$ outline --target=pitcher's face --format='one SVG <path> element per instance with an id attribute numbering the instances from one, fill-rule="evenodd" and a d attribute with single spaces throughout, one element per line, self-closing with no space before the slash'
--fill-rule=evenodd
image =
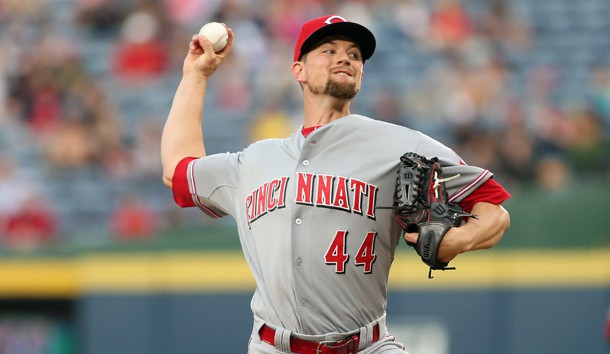
<path id="1" fill-rule="evenodd" d="M 306 54 L 304 65 L 305 84 L 311 93 L 327 95 L 339 99 L 353 99 L 361 88 L 363 69 L 363 63 L 361 53 L 359 48 L 354 42 L 344 39 L 332 39 L 323 43 Z"/>

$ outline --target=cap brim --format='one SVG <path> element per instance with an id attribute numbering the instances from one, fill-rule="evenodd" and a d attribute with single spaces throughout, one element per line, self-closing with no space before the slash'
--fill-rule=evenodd
<path id="1" fill-rule="evenodd" d="M 322 27 L 310 35 L 303 43 L 300 50 L 300 57 L 312 50 L 314 45 L 323 39 L 327 37 L 339 35 L 347 37 L 353 40 L 359 47 L 363 57 L 363 61 L 368 59 L 373 55 L 376 45 L 376 41 L 372 32 L 362 25 L 352 22 L 336 22 Z"/>

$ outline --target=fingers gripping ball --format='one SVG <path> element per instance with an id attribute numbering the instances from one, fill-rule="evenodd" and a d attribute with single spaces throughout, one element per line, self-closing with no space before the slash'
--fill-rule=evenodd
<path id="1" fill-rule="evenodd" d="M 209 22 L 200 28 L 199 34 L 204 35 L 213 45 L 213 51 L 218 52 L 225 48 L 228 42 L 228 32 L 225 26 L 218 22 Z"/>

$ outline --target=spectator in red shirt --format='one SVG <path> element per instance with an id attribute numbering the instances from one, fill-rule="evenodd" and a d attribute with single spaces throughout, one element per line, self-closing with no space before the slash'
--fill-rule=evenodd
<path id="1" fill-rule="evenodd" d="M 8 248 L 19 251 L 27 251 L 49 245 L 56 240 L 58 225 L 57 217 L 51 208 L 50 204 L 35 194 L 31 194 L 28 198 L 19 208 L 16 212 L 8 216 L 5 228 L 5 244 Z"/>
<path id="2" fill-rule="evenodd" d="M 113 235 L 119 240 L 124 241 L 149 238 L 157 229 L 157 219 L 154 212 L 140 195 L 134 193 L 125 196 L 114 211 L 110 218 L 110 228 Z"/>
<path id="3" fill-rule="evenodd" d="M 144 79 L 157 76 L 164 73 L 168 65 L 169 57 L 165 42 L 159 37 L 159 22 L 157 18 L 146 12 L 135 12 L 129 16 L 123 24 L 120 39 L 115 49 L 114 56 L 114 72 L 117 77 L 125 79 Z"/>

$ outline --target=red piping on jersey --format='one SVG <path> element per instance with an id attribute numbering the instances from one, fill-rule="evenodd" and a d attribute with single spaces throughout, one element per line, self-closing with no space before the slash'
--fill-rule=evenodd
<path id="1" fill-rule="evenodd" d="M 196 188 L 194 172 L 193 163 L 195 162 L 191 161 L 189 164 L 190 180 L 189 178 L 190 186 L 192 186 L 193 192 L 192 194 L 195 202 L 200 209 L 209 215 L 216 218 L 220 218 L 221 216 L 213 211 L 213 210 L 205 206 L 201 200 Z"/>
<path id="2" fill-rule="evenodd" d="M 456 199 L 463 195 L 471 189 L 478 183 L 486 176 L 490 173 L 488 170 L 484 170 L 477 178 L 467 185 L 461 190 L 454 194 L 449 200 L 449 202 L 453 202 Z"/>
<path id="3" fill-rule="evenodd" d="M 192 157 L 185 157 L 176 166 L 172 180 L 172 189 L 174 200 L 179 207 L 192 207 L 196 206 L 210 216 L 217 218 L 222 217 L 219 215 L 209 208 L 204 205 L 197 194 L 194 182 L 194 170 L 192 167 L 192 163 L 198 158 Z M 192 186 L 193 193 L 190 192 Z M 188 178 L 190 173 L 190 179 Z"/>
<path id="4" fill-rule="evenodd" d="M 475 204 L 479 202 L 486 202 L 498 205 L 503 203 L 503 202 L 512 196 L 498 183 L 492 178 L 486 180 L 486 181 L 469 195 L 459 202 L 459 204 L 466 212 L 471 212 Z"/>
<path id="5" fill-rule="evenodd" d="M 463 210 L 470 212 L 476 203 L 481 202 L 487 202 L 498 205 L 503 203 L 503 202 L 512 196 L 498 183 L 492 178 L 487 179 L 484 183 L 463 199 L 459 203 Z M 454 195 L 449 201 L 451 202 L 463 195 L 478 183 L 482 179 L 487 176 L 490 172 L 485 170 L 472 182 Z M 459 156 L 460 165 L 467 165 Z"/>

